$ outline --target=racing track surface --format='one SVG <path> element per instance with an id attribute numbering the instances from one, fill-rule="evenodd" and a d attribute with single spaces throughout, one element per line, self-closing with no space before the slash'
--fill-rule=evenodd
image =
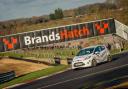
<path id="1" fill-rule="evenodd" d="M 30 83 L 25 84 L 11 88 L 12 89 L 80 89 L 84 86 L 92 87 L 90 88 L 92 89 L 93 85 L 94 85 L 103 81 L 109 80 L 124 76 L 128 76 L 128 53 L 126 52 L 127 53 L 118 54 L 113 56 L 113 61 L 111 62 L 99 64 L 98 66 L 91 68 L 87 68 L 74 71 L 75 70 L 69 70 L 59 74 L 45 78 L 30 82 Z M 128 79 L 127 80 L 128 82 Z"/>

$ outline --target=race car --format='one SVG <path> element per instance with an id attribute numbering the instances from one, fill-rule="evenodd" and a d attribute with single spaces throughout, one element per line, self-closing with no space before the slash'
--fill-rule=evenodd
<path id="1" fill-rule="evenodd" d="M 105 45 L 95 45 L 97 46 L 92 46 L 85 48 L 81 49 L 75 57 L 73 58 L 72 62 L 71 66 L 72 64 L 72 69 L 76 69 L 81 68 L 90 67 L 94 66 L 93 67 L 97 65 L 99 63 L 107 61 L 111 61 L 112 59 L 109 51 Z"/>

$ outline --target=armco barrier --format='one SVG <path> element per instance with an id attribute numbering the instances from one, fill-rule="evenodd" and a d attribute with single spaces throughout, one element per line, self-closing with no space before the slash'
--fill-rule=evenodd
<path id="1" fill-rule="evenodd" d="M 0 74 L 0 84 L 10 80 L 15 78 L 15 76 L 16 76 L 14 71 L 9 71 L 11 72 L 8 72 Z"/>
<path id="2" fill-rule="evenodd" d="M 49 66 L 54 64 L 48 62 L 36 60 L 28 59 L 15 57 L 10 56 L 8 57 L 16 60 L 20 60 L 28 62 L 36 63 L 40 63 L 41 65 L 41 63 L 46 65 L 50 65 Z"/>

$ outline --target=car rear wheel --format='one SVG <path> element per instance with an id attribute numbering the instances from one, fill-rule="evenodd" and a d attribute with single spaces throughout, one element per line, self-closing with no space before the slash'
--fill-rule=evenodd
<path id="1" fill-rule="evenodd" d="M 92 61 L 92 67 L 95 67 L 97 64 L 97 62 L 94 58 Z"/>
<path id="2" fill-rule="evenodd" d="M 112 58 L 110 54 L 107 58 L 108 63 L 109 62 L 112 61 Z"/>

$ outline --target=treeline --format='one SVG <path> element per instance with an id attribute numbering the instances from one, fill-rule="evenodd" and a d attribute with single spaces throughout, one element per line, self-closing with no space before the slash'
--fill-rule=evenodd
<path id="1" fill-rule="evenodd" d="M 48 14 L 50 15 L 36 17 L 36 16 L 29 18 L 24 18 L 13 20 L 6 21 L 0 22 L 0 36 L 5 35 L 12 34 L 25 31 L 28 31 L 27 26 L 29 29 L 29 26 L 35 25 L 35 26 L 42 23 L 48 23 L 52 20 L 56 20 L 55 21 L 58 19 L 61 19 L 69 17 L 73 17 L 73 18 L 81 15 L 92 14 L 104 13 L 106 11 L 121 11 L 118 13 L 123 15 L 119 18 L 122 18 L 125 23 L 127 23 L 128 22 L 127 18 L 128 20 L 128 0 L 107 0 L 103 3 L 99 3 L 88 5 L 82 6 L 78 8 L 70 10 L 67 10 L 63 11 L 63 10 L 59 8 L 54 11 L 54 13 Z M 22 30 L 25 28 L 23 27 L 27 27 L 25 29 L 27 30 Z M 112 14 L 111 12 L 108 13 Z"/>
<path id="2" fill-rule="evenodd" d="M 90 5 L 87 5 L 80 7 L 75 10 L 77 16 L 78 15 L 79 15 L 91 13 L 95 13 L 108 10 L 115 10 L 119 9 L 128 10 L 128 0 L 107 0 L 103 3 L 98 3 Z"/>
<path id="3" fill-rule="evenodd" d="M 53 14 L 52 12 L 49 16 L 50 20 L 62 19 L 64 17 L 63 12 L 63 10 L 59 8 L 55 10 Z"/>
<path id="4" fill-rule="evenodd" d="M 95 3 L 97 4 L 88 5 L 80 7 L 79 8 L 75 10 L 75 14 L 78 15 L 82 15 L 92 13 L 96 13 L 101 11 L 108 10 L 117 9 L 117 6 L 115 4 L 111 3 Z"/>
<path id="5" fill-rule="evenodd" d="M 62 19 L 64 17 L 63 12 L 63 10 L 59 8 L 54 11 L 56 12 L 49 14 L 51 15 L 44 16 L 40 16 L 38 17 L 34 16 L 31 18 L 23 18 L 12 20 L 1 22 L 0 23 L 0 36 L 12 34 L 20 32 L 22 32 L 20 28 L 24 27 L 25 26 L 29 26 L 34 24 L 35 25 L 36 24 L 49 22 L 47 21 L 51 20 Z"/>
<path id="6" fill-rule="evenodd" d="M 34 24 L 43 23 L 48 22 L 49 19 L 47 17 L 41 16 L 39 17 L 25 18 L 15 19 L 17 20 L 12 20 L 1 22 L 0 23 L 0 36 L 4 35 L 13 34 L 18 32 L 22 32 L 17 29 L 24 27 L 22 26 L 26 26 Z"/>

